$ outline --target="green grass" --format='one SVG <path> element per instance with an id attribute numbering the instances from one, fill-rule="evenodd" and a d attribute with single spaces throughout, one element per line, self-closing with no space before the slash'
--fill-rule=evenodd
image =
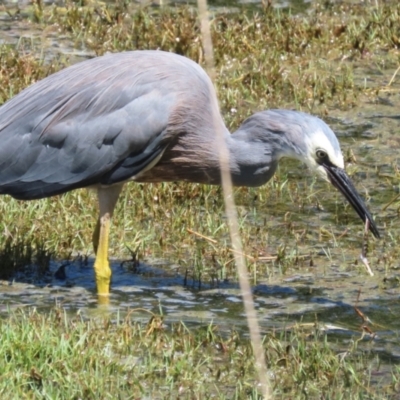
<path id="1" fill-rule="evenodd" d="M 78 315 L 69 317 L 61 310 L 56 308 L 49 313 L 42 314 L 34 310 L 11 313 L 7 319 L 0 320 L 0 351 L 1 397 L 9 399 L 168 399 L 172 398 L 195 399 L 259 399 L 253 357 L 249 341 L 235 331 L 221 333 L 216 325 L 190 329 L 182 323 L 165 326 L 161 316 L 153 316 L 147 324 L 135 322 L 135 310 L 123 319 L 119 317 L 85 320 Z M 371 382 L 371 375 L 379 371 L 379 362 L 357 351 L 356 340 L 339 353 L 331 348 L 327 337 L 317 324 L 310 328 L 294 327 L 290 330 L 268 334 L 263 341 L 272 388 L 276 399 L 319 399 L 322 392 L 327 399 L 384 399 L 395 398 L 399 383 L 399 370 L 394 370 L 392 377 L 377 390 Z"/>

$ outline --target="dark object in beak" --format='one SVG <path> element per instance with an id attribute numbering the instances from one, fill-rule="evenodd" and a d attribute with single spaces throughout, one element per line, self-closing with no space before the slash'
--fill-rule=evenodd
<path id="1" fill-rule="evenodd" d="M 333 165 L 329 163 L 322 163 L 322 165 L 325 169 L 332 184 L 334 186 L 340 191 L 349 202 L 354 209 L 360 217 L 365 224 L 367 218 L 369 222 L 369 228 L 370 230 L 376 238 L 380 238 L 380 235 L 376 225 L 364 202 L 361 198 L 354 186 L 349 177 L 344 170 Z"/>

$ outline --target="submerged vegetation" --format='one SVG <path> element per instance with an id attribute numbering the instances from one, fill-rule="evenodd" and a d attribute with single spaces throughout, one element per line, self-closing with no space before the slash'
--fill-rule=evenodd
<path id="1" fill-rule="evenodd" d="M 349 172 L 374 212 L 379 212 L 378 223 L 386 231 L 382 242 L 369 242 L 369 258 L 374 271 L 378 274 L 377 289 L 398 299 L 398 263 L 400 234 L 396 201 L 389 203 L 400 189 L 397 159 L 400 145 L 395 118 L 388 119 L 380 131 L 374 120 L 357 118 L 363 113 L 397 114 L 399 109 L 400 6 L 397 2 L 374 5 L 324 2 L 311 6 L 306 13 L 295 15 L 288 10 L 275 9 L 266 1 L 264 6 L 213 11 L 212 28 L 217 76 L 215 81 L 222 111 L 228 127 L 234 130 L 245 117 L 258 110 L 276 107 L 291 107 L 320 115 L 332 124 L 341 139 Z M 212 398 L 258 398 L 250 343 L 235 331 L 221 333 L 215 325 L 190 330 L 183 323 L 166 326 L 155 316 L 148 324 L 132 323 L 135 313 L 123 320 L 88 321 L 78 316 L 70 318 L 57 308 L 47 316 L 33 311 L 13 313 L 1 322 L 0 371 L 3 378 L 0 388 L 1 398 L 107 398 L 118 392 L 121 398 L 171 398 Z M 43 1 L 34 1 L 27 9 L 0 6 L 0 43 L 0 105 L 32 83 L 76 61 L 103 53 L 139 49 L 163 49 L 187 56 L 202 64 L 204 60 L 196 8 L 191 6 L 141 7 L 131 2 L 68 1 L 62 6 L 44 6 Z M 304 167 L 288 162 L 263 189 L 237 188 L 236 193 L 243 245 L 254 284 L 293 274 L 314 273 L 333 266 L 343 273 L 354 271 L 362 276 L 366 273 L 357 260 L 361 250 L 362 229 L 357 218 L 339 195 L 305 174 Z M 111 255 L 120 260 L 130 259 L 132 265 L 147 259 L 164 258 L 176 263 L 182 276 L 189 275 L 199 282 L 235 281 L 236 277 L 220 188 L 176 183 L 153 185 L 127 185 L 117 207 L 111 233 Z M 356 349 L 364 328 L 344 345 L 321 331 L 322 322 L 306 332 L 301 326 L 288 331 L 268 332 L 264 342 L 271 382 L 277 398 L 387 399 L 398 397 L 400 373 L 395 355 L 388 355 L 381 380 L 381 359 L 372 352 Z M 32 202 L 20 202 L 4 196 L 0 198 L 0 278 L 48 283 L 50 260 L 73 260 L 78 255 L 91 256 L 91 237 L 97 217 L 95 194 L 81 189 L 59 197 Z M 388 319 L 385 328 L 394 330 L 399 324 Z"/>

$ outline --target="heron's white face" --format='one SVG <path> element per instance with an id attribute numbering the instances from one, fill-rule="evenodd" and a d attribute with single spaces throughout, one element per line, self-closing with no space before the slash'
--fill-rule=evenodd
<path id="1" fill-rule="evenodd" d="M 329 182 L 327 171 L 322 165 L 323 162 L 329 162 L 339 168 L 344 169 L 344 161 L 337 138 L 333 144 L 331 139 L 322 130 L 318 130 L 307 137 L 307 145 L 308 151 L 305 161 L 309 168 L 317 173 L 320 177 Z"/>

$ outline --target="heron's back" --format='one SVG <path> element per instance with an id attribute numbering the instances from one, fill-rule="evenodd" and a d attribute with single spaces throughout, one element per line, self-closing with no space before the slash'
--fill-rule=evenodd
<path id="1" fill-rule="evenodd" d="M 158 51 L 136 51 L 107 55 L 82 62 L 58 72 L 29 87 L 0 107 L 0 193 L 12 195 L 17 198 L 30 199 L 51 196 L 76 188 L 97 184 L 111 184 L 126 180 L 138 174 L 162 154 L 171 143 L 178 140 L 177 136 L 197 132 L 200 137 L 205 131 L 209 135 L 214 120 L 221 121 L 216 96 L 211 82 L 202 68 L 191 60 L 174 54 Z"/>

